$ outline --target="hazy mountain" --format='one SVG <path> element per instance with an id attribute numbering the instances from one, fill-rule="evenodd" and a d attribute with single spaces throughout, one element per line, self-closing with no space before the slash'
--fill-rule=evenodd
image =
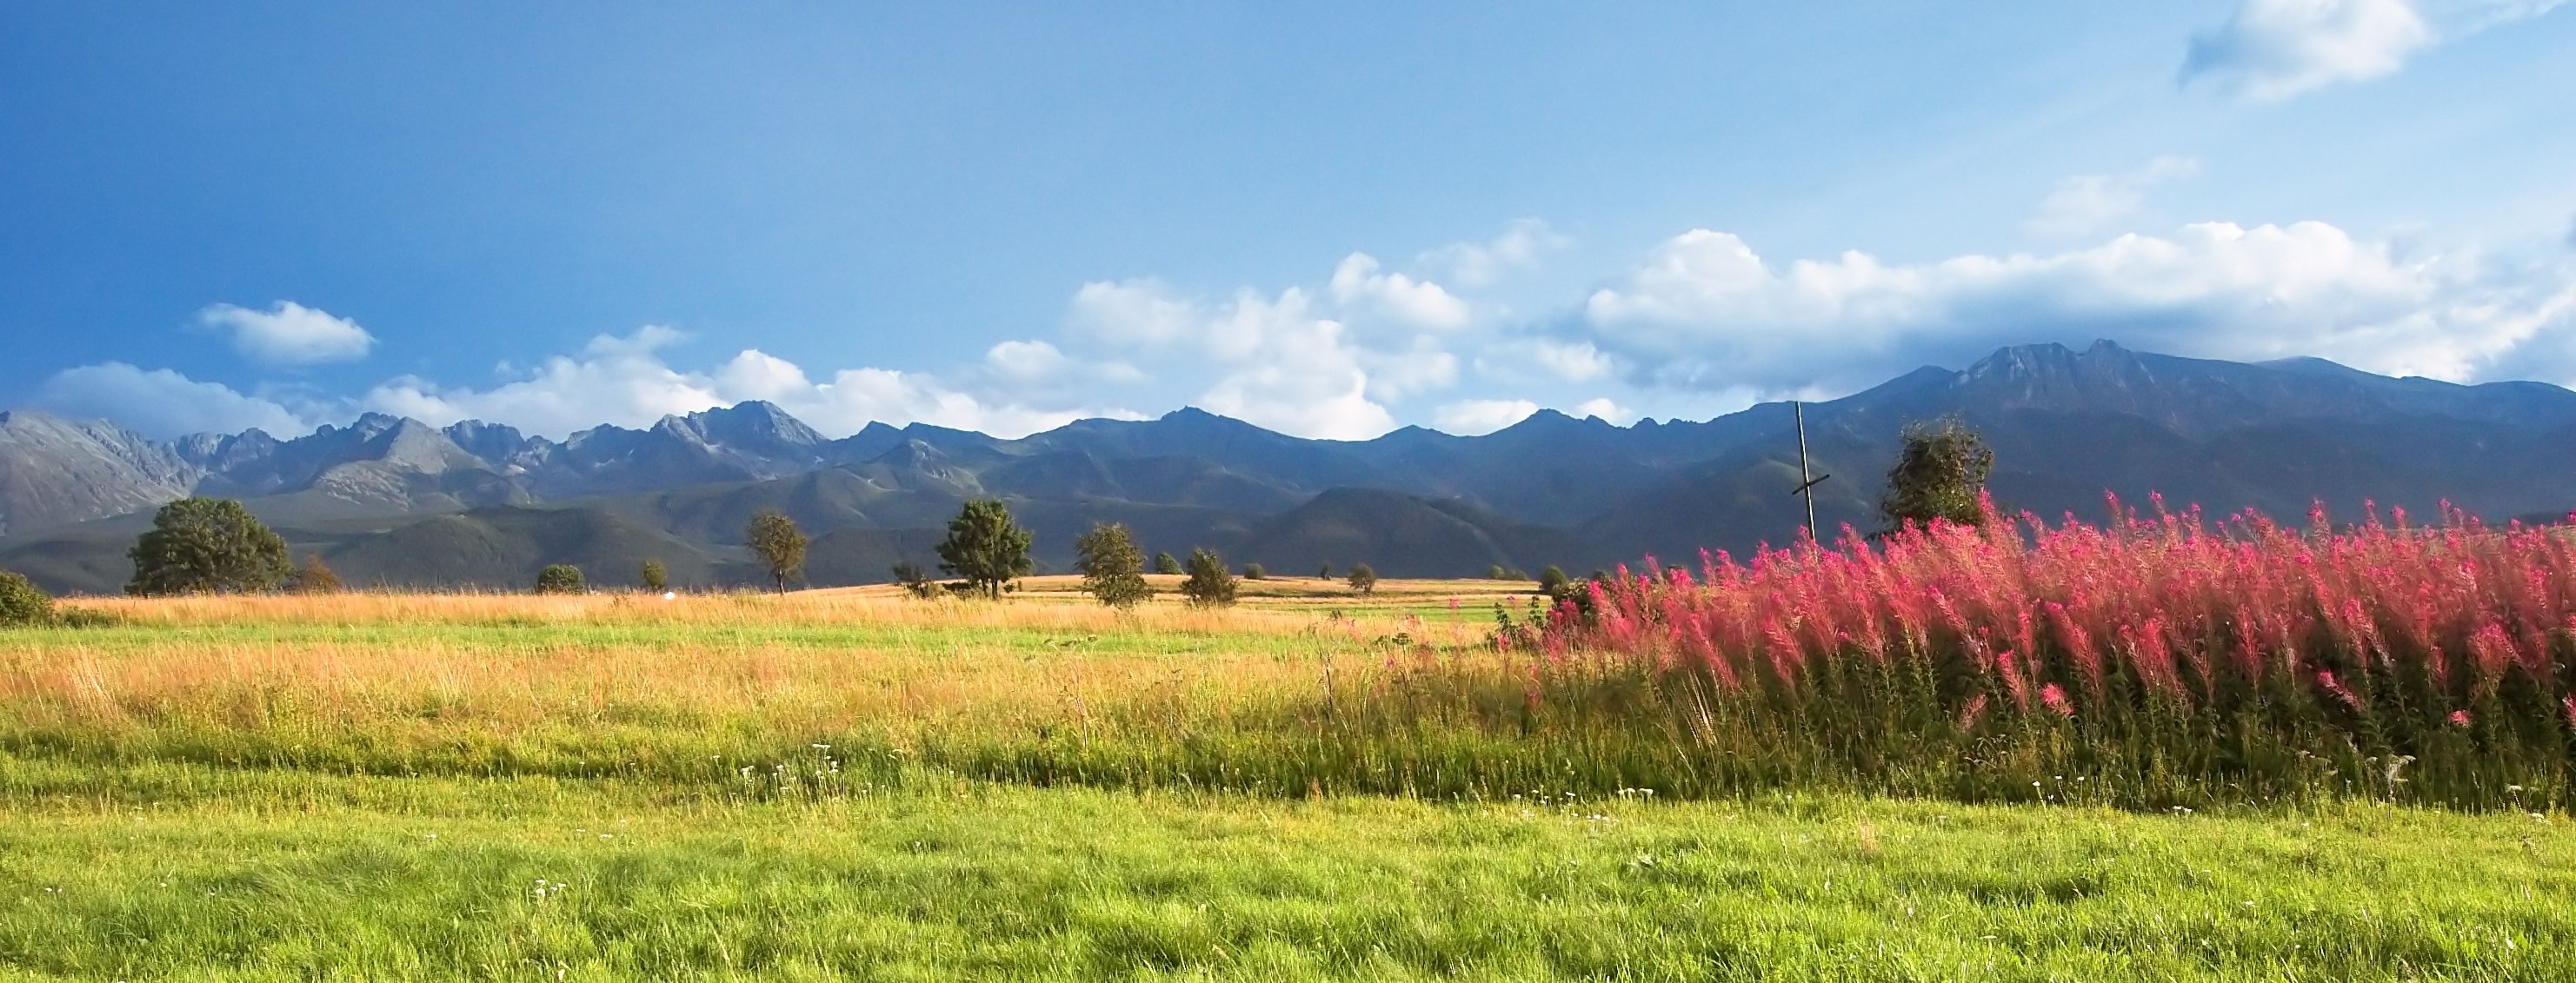
<path id="1" fill-rule="evenodd" d="M 0 413 L 0 562 L 57 589 L 112 590 L 125 578 L 123 551 L 153 506 L 191 492 L 241 497 L 303 552 L 322 552 L 356 582 L 520 586 L 544 562 L 595 563 L 594 581 L 621 583 L 646 556 L 661 558 L 682 583 L 740 582 L 753 576 L 738 543 L 751 514 L 780 508 L 816 537 L 808 578 L 817 585 L 882 580 L 897 559 L 932 565 L 941 527 L 968 498 L 999 497 L 1036 533 L 1040 569 L 1068 568 L 1073 538 L 1096 521 L 1126 522 L 1149 553 L 1205 546 L 1285 574 L 1368 561 L 1385 575 L 1480 574 L 1489 566 L 1583 570 L 1651 555 L 1686 563 L 1703 547 L 1739 551 L 1791 539 L 1804 521 L 1791 408 L 1770 403 L 1704 422 L 1613 424 L 1544 411 L 1494 434 L 1465 438 L 1409 427 L 1366 442 L 1303 440 L 1190 408 L 1144 421 L 1085 420 L 1012 441 L 941 427 L 875 425 L 829 441 L 774 405 L 757 402 L 664 419 L 641 431 L 602 425 L 559 442 L 471 420 L 441 429 L 378 414 L 287 441 L 256 431 L 154 442 L 107 424 Z M 1954 414 L 1983 432 L 1999 457 L 1990 487 L 2007 508 L 2098 518 L 2106 490 L 2143 505 L 2150 491 L 2221 514 L 2245 507 L 2296 517 L 2317 500 L 2352 518 L 2366 501 L 2427 514 L 2443 500 L 2492 517 L 2562 515 L 2576 503 L 2576 392 L 2537 383 L 2461 384 L 2381 377 L 2310 358 L 2248 364 L 2135 353 L 2106 342 L 2079 351 L 2052 344 L 2006 348 L 1962 370 L 1925 368 L 1805 411 L 1820 524 L 1869 528 L 1882 476 L 1908 423 Z"/>
<path id="2" fill-rule="evenodd" d="M 147 508 L 185 495 L 202 474 L 202 468 L 180 456 L 174 448 L 100 421 L 65 421 L 37 411 L 0 412 L 0 536 L 69 524 Z"/>

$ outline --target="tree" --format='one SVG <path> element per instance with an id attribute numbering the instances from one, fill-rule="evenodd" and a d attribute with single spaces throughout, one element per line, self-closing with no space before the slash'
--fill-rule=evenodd
<path id="1" fill-rule="evenodd" d="M 1331 579 L 1332 573 L 1332 568 L 1329 563 L 1325 563 L 1320 566 L 1318 577 L 1320 579 L 1327 580 Z"/>
<path id="2" fill-rule="evenodd" d="M 785 593 L 787 579 L 801 574 L 807 552 L 808 540 L 790 517 L 775 509 L 763 509 L 752 517 L 746 531 L 746 542 L 759 558 L 779 593 Z"/>
<path id="3" fill-rule="evenodd" d="M 272 589 L 290 573 L 287 545 L 236 500 L 190 497 L 164 505 L 128 554 L 136 569 L 125 591 L 138 596 L 220 592 L 247 593 Z"/>
<path id="4" fill-rule="evenodd" d="M 318 553 L 310 554 L 289 580 L 289 589 L 299 594 L 323 594 L 338 593 L 344 589 L 343 582 Z"/>
<path id="5" fill-rule="evenodd" d="M 1552 599 L 1562 599 L 1571 584 L 1570 579 L 1558 565 L 1550 565 L 1543 570 L 1538 581 L 1541 592 Z"/>
<path id="6" fill-rule="evenodd" d="M 1246 563 L 1243 568 L 1242 579 L 1253 580 L 1261 580 L 1266 579 L 1266 569 L 1261 563 Z"/>
<path id="7" fill-rule="evenodd" d="M 1143 576 L 1144 560 L 1126 528 L 1120 523 L 1099 524 L 1077 539 L 1076 569 L 1083 577 L 1081 589 L 1091 594 L 1102 604 L 1123 609 L 1131 608 L 1150 599 L 1154 592 Z"/>
<path id="8" fill-rule="evenodd" d="M 1358 563 L 1351 568 L 1347 581 L 1354 592 L 1364 596 L 1372 595 L 1378 579 L 1372 567 L 1365 563 Z"/>
<path id="9" fill-rule="evenodd" d="M 540 594 L 574 594 L 587 593 L 586 580 L 579 567 L 569 564 L 554 564 L 542 568 L 535 579 L 534 592 Z"/>
<path id="10" fill-rule="evenodd" d="M 1184 572 L 1180 563 L 1169 552 L 1159 552 L 1155 559 L 1154 572 L 1159 575 L 1178 575 Z"/>
<path id="11" fill-rule="evenodd" d="M 1504 580 L 1509 579 L 1509 573 L 1503 565 L 1490 565 L 1486 575 L 1488 580 Z"/>
<path id="12" fill-rule="evenodd" d="M 645 591 L 656 593 L 665 592 L 668 588 L 668 579 L 666 566 L 659 559 L 650 559 L 643 561 L 639 571 L 639 583 Z"/>
<path id="13" fill-rule="evenodd" d="M 1981 524 L 1984 516 L 1983 488 L 1993 463 L 1994 453 L 1986 447 L 1980 435 L 1954 418 L 1945 418 L 1932 424 L 1914 423 L 1904 428 L 1901 454 L 1888 473 L 1886 490 L 1878 506 L 1888 534 L 1910 525 L 1928 525 L 1936 519 L 1967 525 Z"/>
<path id="14" fill-rule="evenodd" d="M 1187 569 L 1188 575 L 1179 590 L 1191 604 L 1204 607 L 1231 606 L 1235 601 L 1238 584 L 1219 555 L 1204 548 L 1193 549 Z"/>
<path id="15" fill-rule="evenodd" d="M 958 516 L 948 524 L 948 536 L 937 548 L 942 570 L 966 579 L 969 589 L 998 601 L 1003 583 L 1029 573 L 1032 568 L 1029 556 L 1032 534 L 1016 525 L 1006 506 L 999 500 L 966 501 Z"/>
<path id="16" fill-rule="evenodd" d="M 53 620 L 52 598 L 23 575 L 10 571 L 0 570 L 0 628 L 46 624 Z"/>
<path id="17" fill-rule="evenodd" d="M 896 583 L 901 585 L 913 598 L 927 600 L 934 596 L 937 586 L 922 567 L 908 560 L 893 563 L 890 571 Z"/>

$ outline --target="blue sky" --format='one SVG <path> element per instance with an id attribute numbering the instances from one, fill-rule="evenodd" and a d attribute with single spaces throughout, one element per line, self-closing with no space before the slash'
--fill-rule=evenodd
<path id="1" fill-rule="evenodd" d="M 1767 398 L 1838 396 L 1921 364 L 1961 365 L 2004 343 L 2112 337 L 2139 348 L 2240 360 L 2310 354 L 2390 373 L 2576 383 L 2576 21 L 2553 0 L 2218 0 L 2214 2 L 1775 5 L 1119 5 L 14 5 L 0 11 L 0 338 L 0 404 L 110 418 L 156 436 L 254 426 L 289 432 L 379 409 L 442 423 L 479 416 L 550 434 L 767 397 L 835 435 L 877 419 L 1023 433 L 1087 415 L 1146 416 L 1193 404 L 1301 435 L 1362 438 L 1405 423 L 1482 433 L 1543 406 L 1614 419 L 1705 417 Z"/>

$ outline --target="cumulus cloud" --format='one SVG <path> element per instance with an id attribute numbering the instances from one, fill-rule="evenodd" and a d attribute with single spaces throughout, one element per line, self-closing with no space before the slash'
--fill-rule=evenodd
<path id="1" fill-rule="evenodd" d="M 1571 415 L 1581 418 L 1597 417 L 1606 422 L 1624 426 L 1639 418 L 1635 412 L 1607 398 L 1597 398 L 1580 403 L 1572 409 Z"/>
<path id="2" fill-rule="evenodd" d="M 1541 220 L 1523 219 L 1515 222 L 1500 235 L 1487 242 L 1459 242 L 1423 253 L 1417 261 L 1425 267 L 1445 270 L 1455 282 L 1468 287 L 1489 286 L 1510 273 L 1537 267 L 1545 253 L 1564 247 L 1570 241 Z"/>
<path id="3" fill-rule="evenodd" d="M 1461 436 L 1475 436 L 1491 433 L 1519 422 L 1537 412 L 1539 405 L 1526 399 L 1478 399 L 1460 401 L 1441 406 L 1434 413 L 1434 427 L 1444 432 Z"/>
<path id="4" fill-rule="evenodd" d="M 2205 80 L 2227 94 L 2254 101 L 2274 101 L 2331 85 L 2380 77 L 2399 71 L 2411 57 L 2445 39 L 2465 36 L 2498 25 L 2537 16 L 2560 4 L 2561 0 L 2442 0 L 2420 4 L 2402 0 L 2245 0 L 2224 25 L 2192 37 L 2180 75 L 2185 84 Z"/>
<path id="5" fill-rule="evenodd" d="M 2197 175 L 2200 165 L 2195 158 L 2168 155 L 2157 157 L 2144 166 L 2123 174 L 2080 174 L 2060 181 L 2042 202 L 2037 213 L 2024 223 L 2027 230 L 2042 236 L 2064 236 L 2090 233 L 2141 210 L 2147 191 L 2171 180 Z"/>
<path id="6" fill-rule="evenodd" d="M 1343 321 L 1321 315 L 1309 293 L 1293 286 L 1273 296 L 1250 290 L 1238 291 L 1230 301 L 1211 305 L 1175 296 L 1167 286 L 1151 279 L 1087 284 L 1076 293 L 1068 320 L 1080 334 L 1125 345 L 1141 354 L 1218 376 L 1197 399 L 1202 408 L 1295 435 L 1337 439 L 1360 439 L 1381 434 L 1396 425 L 1387 408 L 1371 396 L 1371 373 L 1364 361 L 1377 360 L 1358 346 Z M 1454 361 L 1443 368 L 1391 377 L 1379 384 L 1402 389 L 1454 379 Z"/>
<path id="7" fill-rule="evenodd" d="M 1466 304 L 1437 284 L 1398 273 L 1380 272 L 1379 261 L 1365 253 L 1351 253 L 1336 267 L 1329 284 L 1335 300 L 1353 310 L 1394 320 L 1408 326 L 1435 329 L 1452 329 L 1465 326 L 1472 316 Z"/>
<path id="8" fill-rule="evenodd" d="M 1612 359 L 1588 341 L 1566 341 L 1541 337 L 1497 341 L 1476 356 L 1475 364 L 1479 373 L 1490 378 L 1511 382 L 1539 380 L 1576 383 L 1592 381 L 1610 375 L 1616 367 Z"/>
<path id="9" fill-rule="evenodd" d="M 1967 255 L 1924 265 L 1889 265 L 1861 252 L 1774 268 L 1735 235 L 1699 229 L 1665 242 L 1633 275 L 1590 296 L 1575 328 L 1631 366 L 1635 383 L 1706 390 L 1745 385 L 1766 393 L 1816 386 L 1847 391 L 1925 363 L 1955 364 L 2007 343 L 2111 337 L 2146 350 L 2231 359 L 2318 355 L 2375 371 L 2468 381 L 2521 370 L 2566 372 L 2548 352 L 2566 336 L 2576 281 L 2567 271 L 2501 269 L 2472 254 L 2406 255 L 2388 243 L 2360 240 L 2331 225 L 2309 222 L 2286 225 L 2189 224 L 2171 236 L 2124 235 L 2094 247 L 2047 255 Z"/>
<path id="10" fill-rule="evenodd" d="M 34 404 L 69 418 L 110 419 L 147 436 L 165 439 L 200 432 L 236 432 L 256 427 L 280 437 L 299 436 L 314 426 L 276 401 L 244 394 L 218 383 L 194 380 L 169 369 L 144 370 L 119 361 L 59 371 L 40 386 L 34 397 Z"/>
<path id="11" fill-rule="evenodd" d="M 526 431 L 558 437 L 602 423 L 641 428 L 669 414 L 683 414 L 756 399 L 774 402 L 827 435 L 853 433 L 873 420 L 898 425 L 919 422 L 1015 437 L 1087 416 L 1135 416 L 1128 410 L 1057 405 L 1036 407 L 1008 397 L 990 398 L 946 384 L 931 375 L 876 368 L 842 369 L 820 383 L 791 362 L 757 350 L 745 350 L 708 372 L 674 368 L 661 352 L 684 337 L 673 328 L 649 326 L 627 335 L 600 335 L 585 346 L 581 355 L 549 358 L 523 377 L 486 388 L 444 386 L 416 377 L 396 378 L 376 387 L 358 400 L 363 407 L 440 424 L 471 418 L 510 424 Z M 997 370 L 1031 373 L 1058 367 L 1034 347 L 1011 347 L 998 345 Z"/>
<path id="12" fill-rule="evenodd" d="M 218 302 L 198 312 L 200 324 L 228 334 L 235 349 L 247 357 L 270 365 L 299 366 L 364 359 L 376 339 L 354 321 L 281 299 L 265 312 Z"/>

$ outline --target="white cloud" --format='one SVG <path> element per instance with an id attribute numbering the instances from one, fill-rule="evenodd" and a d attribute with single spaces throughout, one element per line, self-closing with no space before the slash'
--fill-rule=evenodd
<path id="1" fill-rule="evenodd" d="M 1567 245 L 1568 239 L 1538 219 L 1523 219 L 1515 222 L 1494 240 L 1482 243 L 1460 242 L 1423 253 L 1418 260 L 1425 267 L 1445 269 L 1455 282 L 1468 287 L 1490 286 L 1509 272 L 1536 268 L 1544 254 Z"/>
<path id="2" fill-rule="evenodd" d="M 874 368 L 845 369 L 818 383 L 797 365 L 757 350 L 744 350 L 710 373 L 677 369 L 664 362 L 659 350 L 684 337 L 673 329 L 650 325 L 626 336 L 600 335 L 585 346 L 582 356 L 549 358 L 525 377 L 488 388 L 446 387 L 410 376 L 386 382 L 359 399 L 365 408 L 442 424 L 469 418 L 510 424 L 529 432 L 558 437 L 603 423 L 642 428 L 668 414 L 683 414 L 755 399 L 774 402 L 825 434 L 849 434 L 876 420 L 897 425 L 922 422 L 1013 437 L 1094 415 L 1134 416 L 1126 410 L 1054 405 L 1036 408 L 1011 398 L 985 398 L 922 374 Z M 1033 348 L 1009 348 L 999 361 L 1026 369 L 1045 358 Z"/>
<path id="3" fill-rule="evenodd" d="M 1579 325 L 1594 343 L 1636 366 L 1635 382 L 1707 390 L 1741 385 L 1772 393 L 1815 384 L 1846 391 L 1926 363 L 1954 364 L 2008 343 L 2110 337 L 2144 350 L 2233 359 L 2318 355 L 2370 370 L 2465 380 L 2530 369 L 2553 348 L 2533 342 L 2548 332 L 2566 335 L 2576 282 L 2567 270 L 2499 270 L 2472 253 L 2407 256 L 2387 243 L 2358 240 L 2330 224 L 2278 225 L 2193 224 L 2166 238 L 2125 234 L 2099 246 L 2050 255 L 1967 255 L 1925 265 L 1889 265 L 1861 252 L 1774 269 L 1734 235 L 1699 229 L 1664 243 L 1634 275 L 1590 297 Z"/>
<path id="4" fill-rule="evenodd" d="M 266 312 L 220 303 L 203 308 L 197 317 L 202 325 L 228 332 L 235 349 L 247 357 L 270 365 L 297 366 L 358 360 L 366 356 L 376 339 L 354 321 L 281 299 Z"/>
<path id="5" fill-rule="evenodd" d="M 1366 315 L 1385 317 L 1413 327 L 1437 329 L 1453 329 L 1465 326 L 1472 316 L 1467 305 L 1439 285 L 1402 274 L 1379 272 L 1379 261 L 1365 253 L 1351 253 L 1336 268 L 1329 283 L 1334 299 L 1345 306 Z"/>
<path id="6" fill-rule="evenodd" d="M 165 439 L 198 432 L 236 432 L 257 427 L 279 437 L 301 436 L 313 426 L 277 402 L 240 393 L 219 383 L 196 381 L 169 369 L 144 370 L 119 361 L 73 368 L 56 373 L 37 389 L 34 404 L 64 416 L 87 419 L 109 419 L 148 436 Z"/>
<path id="7" fill-rule="evenodd" d="M 1168 343 L 1184 339 L 1200 326 L 1202 315 L 1194 303 L 1174 296 L 1172 288 L 1158 280 L 1148 278 L 1123 281 L 1085 283 L 1077 292 L 1069 308 L 1068 326 L 1075 336 L 1114 344 L 1139 346 Z"/>
<path id="8" fill-rule="evenodd" d="M 1086 284 L 1074 297 L 1070 321 L 1080 334 L 1124 345 L 1142 355 L 1218 378 L 1196 399 L 1204 409 L 1307 438 L 1362 439 L 1394 428 L 1393 415 L 1371 397 L 1371 374 L 1364 362 L 1379 358 L 1357 346 L 1344 322 L 1319 315 L 1306 291 L 1291 287 L 1274 297 L 1244 289 L 1226 303 L 1211 305 L 1173 296 L 1169 288 L 1155 280 Z M 1400 373 L 1389 381 L 1398 389 L 1455 374 L 1454 361 L 1430 374 Z"/>
<path id="9" fill-rule="evenodd" d="M 1573 408 L 1570 415 L 1580 418 L 1598 417 L 1606 422 L 1624 426 L 1635 421 L 1638 417 L 1633 411 L 1607 398 L 1596 398 L 1579 404 Z"/>
<path id="10" fill-rule="evenodd" d="M 1436 339 L 1423 337 L 1409 350 L 1390 352 L 1361 349 L 1354 352 L 1356 358 L 1369 375 L 1368 393 L 1374 399 L 1389 403 L 1397 402 L 1422 393 L 1449 388 L 1457 383 L 1459 361 L 1456 356 L 1439 348 Z"/>
<path id="11" fill-rule="evenodd" d="M 1273 301 L 1246 290 L 1208 322 L 1204 349 L 1233 370 L 1200 397 L 1206 409 L 1299 436 L 1333 439 L 1366 439 L 1393 429 L 1396 424 L 1388 410 L 1368 397 L 1369 377 L 1341 322 L 1313 315 L 1304 291 L 1291 287 Z"/>
<path id="12" fill-rule="evenodd" d="M 1460 401 L 1441 406 L 1434 413 L 1434 427 L 1446 433 L 1463 436 L 1475 436 L 1491 433 L 1517 423 L 1535 413 L 1540 408 L 1536 403 L 1523 399 L 1478 399 Z"/>
<path id="13" fill-rule="evenodd" d="M 2169 155 L 2158 157 L 2136 170 L 2119 175 L 2100 174 L 2078 175 L 2061 180 L 2041 203 L 2038 213 L 2025 222 L 2025 229 L 2045 237 L 2088 234 L 2141 210 L 2148 190 L 2168 181 L 2197 174 L 2201 165 L 2196 159 Z"/>
<path id="14" fill-rule="evenodd" d="M 2185 83 L 2206 79 L 2229 95 L 2256 101 L 2274 101 L 2342 82 L 2360 81 L 2395 73 L 2411 57 L 2445 39 L 2463 37 L 2497 25 L 2538 16 L 2559 5 L 2562 0 L 2450 0 L 2419 5 L 2408 0 L 2246 0 L 2222 27 L 2193 36 L 2180 75 Z"/>
<path id="15" fill-rule="evenodd" d="M 1586 382 L 1610 375 L 1617 368 L 1611 358 L 1587 341 L 1569 342 L 1546 338 L 1526 338 L 1494 343 L 1476 356 L 1475 365 L 1481 375 L 1508 382 L 1528 381 L 1534 377 L 1566 382 Z"/>

